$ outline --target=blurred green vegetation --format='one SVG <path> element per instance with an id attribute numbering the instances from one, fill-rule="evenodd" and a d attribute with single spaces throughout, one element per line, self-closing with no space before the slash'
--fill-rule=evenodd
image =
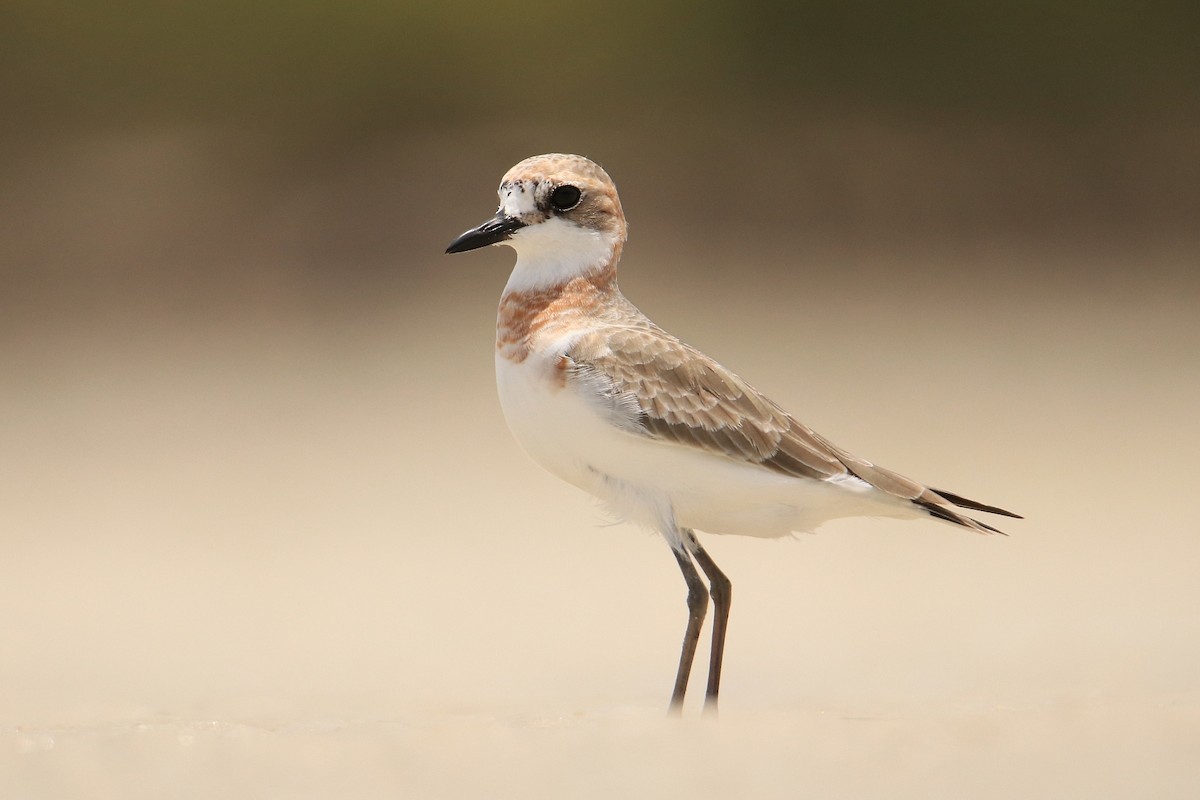
<path id="1" fill-rule="evenodd" d="M 1194 0 L 1043 0 L 875 2 L 848 0 L 575 3 L 554 1 L 245 0 L 5 0 L 0 11 L 0 302 L 37 313 L 53 297 L 75 308 L 144 297 L 191 297 L 204 286 L 217 298 L 309 286 L 321 298 L 330 286 L 388 297 L 398 281 L 434 280 L 427 261 L 491 203 L 491 188 L 507 166 L 532 153 L 567 149 L 600 159 L 618 180 L 640 242 L 687 243 L 678 231 L 701 221 L 712 229 L 703 246 L 813 252 L 821 247 L 930 250 L 951 243 L 1108 242 L 1139 249 L 1156 241 L 1195 250 L 1200 199 L 1200 4 Z M 740 199 L 722 204 L 714 227 L 714 197 Z"/>
<path id="2" fill-rule="evenodd" d="M 442 2 L 278 2 L 112 0 L 102 3 L 8 0 L 0 11 L 0 101 L 6 110 L 0 125 L 9 136 L 132 122 L 192 120 L 238 121 L 285 127 L 301 120 L 346 131 L 416 129 L 482 114 L 606 114 L 648 108 L 702 108 L 713 113 L 746 109 L 778 115 L 805 103 L 1073 123 L 1147 114 L 1194 118 L 1200 108 L 1200 4 L 1192 0 L 1091 0 L 1011 0 L 996 2 L 830 0 L 734 2 L 618 2 L 587 4 L 539 0 L 517 3 L 446 0 Z"/>

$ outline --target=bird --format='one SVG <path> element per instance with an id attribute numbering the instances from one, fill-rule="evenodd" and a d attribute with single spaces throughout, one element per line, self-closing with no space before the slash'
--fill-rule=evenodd
<path id="1" fill-rule="evenodd" d="M 665 537 L 686 583 L 688 618 L 668 710 L 680 714 L 710 597 L 714 611 L 704 709 L 717 708 L 733 585 L 702 546 L 697 533 L 776 538 L 812 531 L 832 519 L 862 516 L 933 519 L 985 535 L 1002 531 L 963 513 L 959 508 L 1020 519 L 1018 514 L 923 484 L 847 452 L 812 430 L 733 372 L 654 324 L 620 292 L 616 272 L 627 237 L 627 224 L 614 182 L 600 165 L 580 155 L 551 153 L 522 160 L 505 173 L 498 188 L 499 206 L 493 217 L 455 238 L 445 251 L 452 255 L 496 244 L 513 248 L 517 258 L 498 304 L 495 349 L 496 384 L 503 414 L 514 437 L 532 459 L 554 475 L 598 498 L 616 518 L 649 528 Z"/>

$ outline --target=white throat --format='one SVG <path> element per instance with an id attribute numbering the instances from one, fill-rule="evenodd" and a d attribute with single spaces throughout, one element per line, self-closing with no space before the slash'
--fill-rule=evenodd
<path id="1" fill-rule="evenodd" d="M 517 251 L 517 261 L 505 289 L 505 293 L 540 289 L 558 285 L 575 277 L 589 273 L 608 265 L 612 258 L 617 243 L 614 236 L 585 228 L 559 217 L 553 217 L 523 228 L 502 243 Z"/>

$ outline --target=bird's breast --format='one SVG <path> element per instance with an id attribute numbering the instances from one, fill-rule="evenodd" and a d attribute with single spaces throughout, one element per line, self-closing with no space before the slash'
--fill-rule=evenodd
<path id="1" fill-rule="evenodd" d="M 521 360 L 513 360 L 500 348 L 496 354 L 496 377 L 498 396 L 507 423 L 515 438 L 534 460 L 555 475 L 586 490 L 591 490 L 594 479 L 591 464 L 596 454 L 610 446 L 611 431 L 569 381 L 569 361 L 564 354 L 565 348 L 526 349 Z"/>

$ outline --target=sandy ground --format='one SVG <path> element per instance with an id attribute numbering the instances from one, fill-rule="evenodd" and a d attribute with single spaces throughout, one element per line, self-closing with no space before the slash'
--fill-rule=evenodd
<path id="1" fill-rule="evenodd" d="M 1112 254 L 1091 274 L 1085 257 L 995 255 L 995 266 L 956 286 L 952 257 L 932 271 L 853 263 L 814 284 L 784 262 L 769 280 L 716 271 L 682 295 L 670 285 L 678 270 L 626 272 L 625 290 L 661 323 L 718 357 L 845 448 L 919 478 L 1026 514 L 1004 537 L 980 537 L 935 524 L 851 520 L 790 542 L 708 537 L 706 546 L 734 581 L 735 596 L 720 719 L 701 718 L 697 695 L 682 722 L 663 715 L 685 616 L 682 582 L 663 542 L 629 526 L 609 526 L 587 498 L 538 470 L 508 437 L 491 388 L 491 315 L 510 257 L 499 250 L 449 268 L 437 260 L 420 284 L 354 312 L 230 305 L 223 313 L 118 309 L 29 322 L 0 346 L 0 537 L 0 798 L 321 797 L 913 797 L 1193 798 L 1200 783 L 1200 539 L 1193 510 L 1200 409 L 1200 286 L 1188 259 L 1157 253 L 1132 263 Z"/>

